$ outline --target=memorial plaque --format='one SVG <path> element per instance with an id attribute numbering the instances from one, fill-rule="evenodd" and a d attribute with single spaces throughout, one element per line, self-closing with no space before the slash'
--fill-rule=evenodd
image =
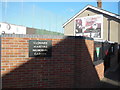
<path id="1" fill-rule="evenodd" d="M 29 40 L 29 57 L 51 57 L 52 55 L 52 40 Z"/>

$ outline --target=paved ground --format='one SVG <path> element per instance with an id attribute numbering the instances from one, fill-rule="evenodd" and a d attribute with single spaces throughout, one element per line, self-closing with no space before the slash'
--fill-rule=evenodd
<path id="1" fill-rule="evenodd" d="M 109 71 L 106 73 L 105 74 L 105 78 L 102 79 L 100 84 L 100 88 L 119 88 L 120 90 L 120 65 L 116 71 Z"/>

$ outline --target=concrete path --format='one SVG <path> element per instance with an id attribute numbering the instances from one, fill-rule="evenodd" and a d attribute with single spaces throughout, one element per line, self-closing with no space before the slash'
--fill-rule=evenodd
<path id="1" fill-rule="evenodd" d="M 100 84 L 100 88 L 119 88 L 120 90 L 120 66 L 119 66 L 116 71 L 109 71 L 105 73 L 105 78 L 102 79 Z"/>

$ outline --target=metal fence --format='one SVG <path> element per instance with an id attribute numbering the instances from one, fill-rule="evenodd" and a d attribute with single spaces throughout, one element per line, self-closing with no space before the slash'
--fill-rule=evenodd
<path id="1" fill-rule="evenodd" d="M 101 42 L 95 41 L 94 44 L 94 65 L 97 65 L 104 62 L 104 66 L 105 64 L 108 69 L 110 66 L 110 62 L 111 58 L 116 56 L 116 52 L 118 52 L 118 44 L 116 43 L 105 42 Z"/>

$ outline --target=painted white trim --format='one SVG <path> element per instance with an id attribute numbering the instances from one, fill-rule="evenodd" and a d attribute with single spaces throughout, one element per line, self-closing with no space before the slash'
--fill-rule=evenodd
<path id="1" fill-rule="evenodd" d="M 103 31 L 104 25 L 103 27 L 104 23 L 103 18 L 104 18 L 102 14 L 101 17 L 102 15 L 102 19 L 101 30 L 101 39 L 103 39 Z"/>
<path id="2" fill-rule="evenodd" d="M 115 14 L 111 13 L 107 11 L 105 11 L 103 10 L 90 5 L 89 5 L 84 8 L 78 13 L 71 18 L 65 23 L 63 24 L 63 28 L 70 22 L 80 14 L 88 8 L 90 8 L 103 13 L 109 15 L 118 19 L 120 19 L 120 16 L 118 16 Z"/>
<path id="3" fill-rule="evenodd" d="M 115 16 L 117 15 L 107 11 L 105 11 L 101 9 L 97 8 L 93 6 L 89 6 L 89 8 L 91 8 L 95 10 L 106 14 L 116 18 L 120 19 L 120 16 Z"/>
<path id="4" fill-rule="evenodd" d="M 77 19 L 74 19 L 74 36 L 76 36 L 76 31 L 75 33 L 76 27 L 75 24 L 76 26 L 76 21 L 75 20 Z"/>

